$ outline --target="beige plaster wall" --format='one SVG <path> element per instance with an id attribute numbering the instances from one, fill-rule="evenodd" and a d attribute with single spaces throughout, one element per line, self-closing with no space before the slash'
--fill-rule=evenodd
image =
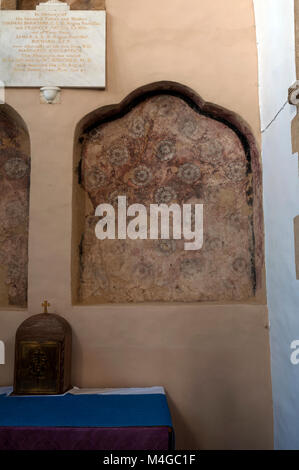
<path id="1" fill-rule="evenodd" d="M 0 385 L 12 384 L 13 368 L 13 346 L 16 327 L 30 314 L 39 313 L 42 299 L 47 298 L 52 304 L 52 311 L 64 315 L 72 325 L 74 337 L 73 360 L 73 384 L 80 386 L 135 386 L 164 385 L 170 401 L 179 448 L 272 448 L 272 408 L 267 319 L 266 305 L 245 305 L 193 304 L 125 306 L 120 305 L 75 307 L 71 305 L 71 258 L 73 137 L 77 122 L 87 113 L 104 105 L 118 102 L 138 86 L 160 80 L 173 80 L 191 87 L 204 98 L 239 113 L 251 126 L 256 137 L 260 142 L 257 79 L 257 58 L 253 8 L 251 0 L 187 0 L 151 0 L 107 0 L 108 25 L 107 90 L 62 90 L 61 104 L 53 105 L 40 104 L 38 89 L 9 89 L 6 93 L 6 101 L 21 114 L 29 129 L 32 154 L 29 241 L 29 274 L 28 311 L 0 311 L 0 339 L 6 342 L 7 365 L 0 367 Z"/>

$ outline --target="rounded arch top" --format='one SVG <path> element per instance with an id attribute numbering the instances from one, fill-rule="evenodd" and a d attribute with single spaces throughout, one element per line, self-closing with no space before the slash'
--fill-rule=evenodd
<path id="1" fill-rule="evenodd" d="M 243 118 L 238 114 L 219 105 L 204 100 L 199 94 L 189 87 L 183 84 L 172 81 L 158 81 L 141 86 L 130 93 L 119 103 L 105 106 L 97 108 L 86 115 L 80 120 L 76 127 L 76 134 L 77 136 L 87 131 L 99 123 L 116 119 L 124 115 L 133 107 L 148 97 L 160 94 L 168 94 L 180 97 L 187 102 L 190 106 L 198 109 L 198 111 L 222 122 L 233 129 L 241 138 L 246 140 L 249 146 L 252 154 L 252 158 L 259 156 L 257 144 L 251 128 Z"/>
<path id="2" fill-rule="evenodd" d="M 248 231 L 250 240 L 249 254 L 253 294 L 252 300 L 265 302 L 264 269 L 264 243 L 262 197 L 262 177 L 260 157 L 254 136 L 248 124 L 237 114 L 216 104 L 207 102 L 192 89 L 180 83 L 169 81 L 160 81 L 142 86 L 133 91 L 119 103 L 106 106 L 96 109 L 82 118 L 76 126 L 75 137 L 75 157 L 78 163 L 81 157 L 81 149 L 84 144 L 85 137 L 89 135 L 94 128 L 107 125 L 123 118 L 144 102 L 159 95 L 165 95 L 179 98 L 201 117 L 217 121 L 234 133 L 243 147 L 246 163 L 246 175 L 247 181 L 245 191 L 245 198 L 251 214 Z M 238 266 L 239 258 L 233 268 L 237 271 L 242 268 Z M 84 175 L 83 177 L 83 188 L 84 186 Z M 239 197 L 235 194 L 235 198 Z"/>

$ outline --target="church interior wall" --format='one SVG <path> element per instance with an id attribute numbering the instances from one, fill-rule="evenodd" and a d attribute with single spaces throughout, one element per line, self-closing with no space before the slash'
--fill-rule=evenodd
<path id="1" fill-rule="evenodd" d="M 105 90 L 62 89 L 60 104 L 41 104 L 39 89 L 6 88 L 6 102 L 21 115 L 28 129 L 31 145 L 31 172 L 29 226 L 28 305 L 26 309 L 4 308 L 0 309 L 1 337 L 6 347 L 6 364 L 1 367 L 0 385 L 10 385 L 13 379 L 14 337 L 17 326 L 29 315 L 40 312 L 43 298 L 50 300 L 52 311 L 63 315 L 71 324 L 74 336 L 72 382 L 79 387 L 129 387 L 163 385 L 167 392 L 176 432 L 177 447 L 206 449 L 221 448 L 272 448 L 272 407 L 268 315 L 264 283 L 262 295 L 253 301 L 178 302 L 156 302 L 124 304 L 73 305 L 71 282 L 75 267 L 72 263 L 72 252 L 76 239 L 72 231 L 77 216 L 73 209 L 74 142 L 78 123 L 88 114 L 104 106 L 119 103 L 135 89 L 160 80 L 168 80 L 186 85 L 208 102 L 215 103 L 241 116 L 248 123 L 259 147 L 261 141 L 258 90 L 257 53 L 253 5 L 251 0 L 202 0 L 188 0 L 188 4 L 179 0 L 106 0 L 107 18 L 107 86 Z"/>

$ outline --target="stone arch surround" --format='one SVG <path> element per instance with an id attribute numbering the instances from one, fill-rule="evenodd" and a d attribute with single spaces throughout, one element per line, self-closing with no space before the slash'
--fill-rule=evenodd
<path id="1" fill-rule="evenodd" d="M 26 307 L 27 301 L 28 257 L 29 198 L 30 184 L 30 142 L 27 128 L 23 120 L 10 106 L 3 104 L 0 109 L 0 217 L 1 221 L 0 228 L 0 306 L 5 307 L 9 306 Z"/>
<path id="2" fill-rule="evenodd" d="M 262 189 L 260 159 L 252 132 L 240 116 L 211 103 L 207 103 L 191 89 L 174 82 L 158 82 L 137 89 L 120 103 L 95 110 L 80 121 L 76 129 L 73 228 L 72 286 L 74 302 L 95 304 L 100 303 L 219 301 L 256 301 L 264 292 L 264 263 Z M 113 199 L 113 194 L 122 191 L 127 197 L 129 203 L 141 202 L 145 205 L 156 202 L 159 188 L 172 188 L 172 203 L 200 202 L 207 206 L 203 248 L 198 252 L 185 252 L 179 242 L 158 242 L 151 240 L 112 240 L 98 241 L 93 233 L 97 218 L 93 216 L 96 205 Z M 141 167 L 148 172 L 149 182 L 137 181 L 136 175 Z M 169 151 L 167 155 L 160 152 L 164 144 Z"/>

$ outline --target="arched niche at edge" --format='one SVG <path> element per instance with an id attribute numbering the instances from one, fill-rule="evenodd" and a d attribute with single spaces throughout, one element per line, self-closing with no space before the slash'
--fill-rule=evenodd
<path id="1" fill-rule="evenodd" d="M 0 106 L 0 217 L 1 221 L 0 232 L 0 307 L 14 306 L 19 307 L 27 307 L 28 260 L 28 236 L 29 214 L 30 168 L 30 141 L 27 127 L 23 120 L 14 109 L 6 104 Z"/>
<path id="2" fill-rule="evenodd" d="M 72 292 L 74 302 L 86 304 L 151 302 L 246 301 L 264 301 L 264 247 L 261 168 L 259 155 L 254 137 L 249 127 L 240 116 L 219 106 L 206 102 L 191 89 L 175 82 L 157 82 L 137 89 L 117 105 L 109 105 L 91 112 L 78 123 L 75 136 L 75 166 L 73 208 Z M 128 205 L 137 202 L 147 206 L 151 203 L 204 203 L 204 245 L 200 251 L 184 251 L 183 241 L 131 240 L 97 240 L 94 230 L 98 218 L 94 216 L 95 206 L 106 201 L 115 204 L 116 195 L 127 195 Z"/>

